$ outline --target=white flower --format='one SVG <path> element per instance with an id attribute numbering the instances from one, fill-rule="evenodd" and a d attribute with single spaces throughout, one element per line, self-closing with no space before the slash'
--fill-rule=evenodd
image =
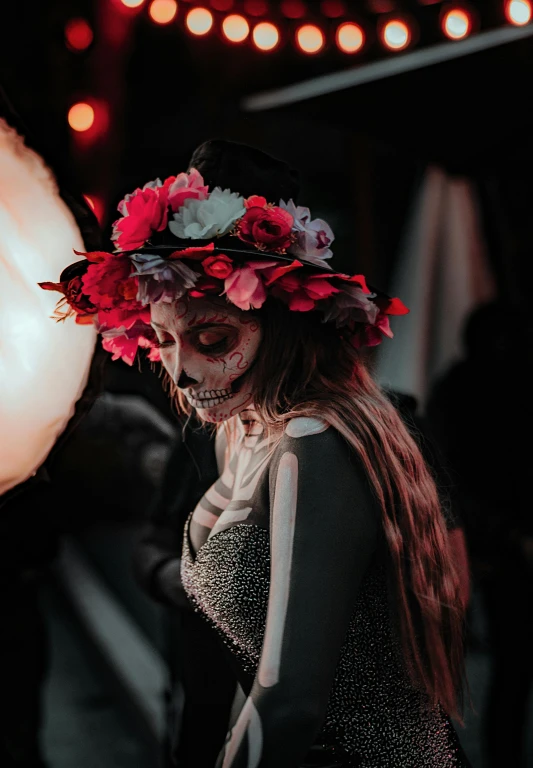
<path id="1" fill-rule="evenodd" d="M 245 214 L 244 199 L 236 193 L 216 187 L 205 200 L 190 198 L 184 201 L 178 212 L 173 214 L 173 219 L 169 223 L 169 229 L 177 238 L 206 239 L 225 234 L 230 230 L 234 222 Z"/>
<path id="2" fill-rule="evenodd" d="M 320 219 L 311 220 L 311 215 L 308 207 L 296 206 L 291 198 L 287 203 L 282 199 L 279 206 L 289 212 L 294 218 L 293 232 L 297 235 L 295 242 L 288 248 L 288 252 L 307 262 L 328 269 L 332 268 L 324 261 L 332 257 L 332 252 L 329 247 L 334 239 L 334 234 L 327 222 Z"/>

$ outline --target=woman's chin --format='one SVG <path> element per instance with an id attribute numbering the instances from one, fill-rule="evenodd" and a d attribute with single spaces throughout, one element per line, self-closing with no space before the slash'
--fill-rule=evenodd
<path id="1" fill-rule="evenodd" d="M 252 393 L 238 393 L 233 397 L 218 405 L 210 408 L 196 408 L 197 414 L 203 421 L 211 423 L 221 423 L 228 420 L 250 406 L 252 399 Z"/>

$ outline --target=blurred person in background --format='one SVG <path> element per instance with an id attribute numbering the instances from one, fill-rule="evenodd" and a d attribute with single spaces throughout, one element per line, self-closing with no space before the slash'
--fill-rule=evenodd
<path id="1" fill-rule="evenodd" d="M 148 511 L 147 520 L 134 553 L 133 565 L 138 582 L 152 598 L 168 608 L 167 640 L 169 671 L 169 685 L 165 695 L 167 716 L 166 738 L 163 747 L 163 765 L 184 768 L 212 768 L 223 745 L 236 692 L 236 679 L 221 644 L 200 615 L 194 611 L 181 582 L 181 554 L 184 528 L 188 516 L 218 476 L 214 436 L 192 417 L 177 433 L 161 486 Z M 206 730 L 205 723 L 210 722 L 210 728 Z"/>
<path id="2" fill-rule="evenodd" d="M 295 174 L 286 164 L 254 148 L 215 139 L 196 149 L 188 172 L 149 183 L 119 203 L 120 216 L 113 228 L 114 253 L 90 254 L 63 271 L 55 288 L 66 297 L 73 314 L 94 318 L 106 349 L 132 363 L 139 347 L 161 361 L 182 408 L 217 426 L 217 455 L 223 457 L 222 473 L 189 515 L 183 535 L 181 579 L 190 602 L 224 642 L 246 700 L 216 762 L 217 767 L 379 766 L 385 763 L 437 768 L 469 766 L 450 719 L 459 715 L 463 675 L 462 638 L 463 596 L 436 487 L 428 466 L 394 406 L 369 375 L 361 349 L 390 334 L 389 315 L 407 312 L 401 301 L 368 289 L 362 275 L 335 274 L 328 263 L 334 237 L 329 225 L 295 204 Z M 83 297 L 67 296 L 68 280 L 83 275 Z"/>
<path id="3" fill-rule="evenodd" d="M 484 712 L 483 736 L 486 765 L 490 768 L 505 765 L 526 768 L 526 727 L 533 676 L 533 516 L 531 500 L 531 454 L 528 437 L 533 427 L 533 409 L 530 390 L 530 374 L 533 357 L 531 320 L 527 312 L 504 301 L 498 300 L 478 307 L 468 316 L 463 333 L 464 356 L 434 384 L 427 406 L 426 417 L 433 435 L 454 473 L 460 494 L 474 587 L 482 597 L 491 661 L 491 677 Z"/>

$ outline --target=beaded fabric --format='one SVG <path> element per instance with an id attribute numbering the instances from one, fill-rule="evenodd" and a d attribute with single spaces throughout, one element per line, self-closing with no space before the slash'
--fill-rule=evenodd
<path id="1" fill-rule="evenodd" d="M 385 569 L 377 559 L 365 577 L 355 605 L 347 636 L 342 647 L 323 725 L 305 765 L 334 768 L 464 768 L 468 765 L 450 720 L 440 708 L 431 708 L 425 695 L 412 685 L 402 660 L 400 642 L 390 617 Z M 216 630 L 230 650 L 250 687 L 259 663 L 266 620 L 269 589 L 270 550 L 268 530 L 254 524 L 238 524 L 217 533 L 205 542 L 194 559 L 190 548 L 187 523 L 183 541 L 182 578 L 185 589 L 194 606 Z"/>

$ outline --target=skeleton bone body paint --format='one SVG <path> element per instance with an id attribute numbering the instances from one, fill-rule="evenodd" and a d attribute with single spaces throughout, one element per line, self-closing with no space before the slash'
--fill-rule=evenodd
<path id="1" fill-rule="evenodd" d="M 233 417 L 252 403 L 252 393 L 247 375 L 256 356 L 261 340 L 261 329 L 259 321 L 248 313 L 221 301 L 198 298 L 184 298 L 172 304 L 160 302 L 153 304 L 151 310 L 151 322 L 158 336 L 162 363 L 174 382 L 181 390 L 203 420 L 214 423 L 221 423 Z"/>
<path id="2" fill-rule="evenodd" d="M 182 580 L 189 598 L 216 630 L 233 654 L 246 701 L 217 761 L 216 768 L 291 768 L 302 765 L 329 768 L 388 765 L 392 768 L 466 768 L 452 725 L 440 708 L 431 708 L 421 692 L 413 687 L 401 662 L 401 644 L 390 623 L 388 590 L 381 557 L 380 513 L 363 468 L 338 432 L 317 418 L 299 418 L 289 421 L 280 444 L 273 449 L 260 434 L 253 446 L 245 434 L 227 459 L 218 482 L 207 492 L 190 518 L 183 541 Z M 214 515 L 203 520 L 212 526 L 197 525 L 197 514 L 202 505 Z"/>

